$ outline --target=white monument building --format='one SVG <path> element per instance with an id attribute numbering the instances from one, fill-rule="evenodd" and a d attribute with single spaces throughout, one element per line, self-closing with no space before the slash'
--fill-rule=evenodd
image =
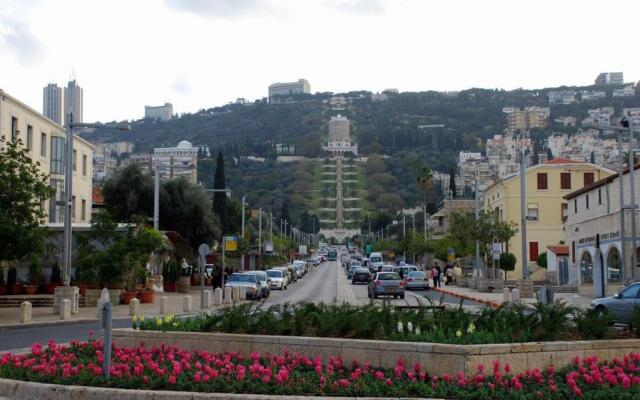
<path id="1" fill-rule="evenodd" d="M 329 138 L 326 146 L 323 146 L 323 150 L 327 151 L 334 154 L 343 154 L 347 152 L 351 152 L 357 155 L 357 145 L 351 142 L 349 130 L 350 129 L 349 120 L 343 116 L 339 115 L 337 116 L 333 116 L 329 122 Z"/>

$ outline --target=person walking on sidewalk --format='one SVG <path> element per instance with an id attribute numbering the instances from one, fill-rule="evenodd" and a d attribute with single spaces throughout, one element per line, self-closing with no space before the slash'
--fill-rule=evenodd
<path id="1" fill-rule="evenodd" d="M 445 280 L 445 285 L 451 285 L 453 282 L 453 267 L 448 263 L 447 263 L 444 270 Z"/>
<path id="2" fill-rule="evenodd" d="M 432 275 L 434 288 L 436 287 L 440 287 L 440 269 L 438 265 L 436 264 L 434 264 L 431 271 Z"/>

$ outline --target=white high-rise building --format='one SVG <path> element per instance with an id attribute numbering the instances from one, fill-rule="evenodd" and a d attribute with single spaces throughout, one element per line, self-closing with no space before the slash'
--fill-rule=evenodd
<path id="1" fill-rule="evenodd" d="M 73 116 L 74 122 L 83 122 L 83 90 L 77 83 L 75 79 L 69 81 L 67 86 L 64 90 L 64 114 L 63 121 L 66 125 L 66 119 L 69 114 L 69 112 L 73 112 Z"/>
<path id="2" fill-rule="evenodd" d="M 310 86 L 309 82 L 305 79 L 299 79 L 295 82 L 277 83 L 270 84 L 268 88 L 268 92 L 269 98 L 278 95 L 286 95 L 306 93 L 310 93 Z"/>
<path id="3" fill-rule="evenodd" d="M 59 125 L 62 125 L 63 99 L 63 89 L 53 82 L 44 87 L 43 90 L 43 115 Z"/>

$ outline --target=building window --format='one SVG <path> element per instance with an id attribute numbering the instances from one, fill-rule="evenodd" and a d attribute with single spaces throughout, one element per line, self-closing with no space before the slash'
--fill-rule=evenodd
<path id="1" fill-rule="evenodd" d="M 16 140 L 19 134 L 18 125 L 18 120 L 16 117 L 12 117 L 11 120 L 11 141 Z"/>
<path id="2" fill-rule="evenodd" d="M 27 125 L 27 139 L 26 137 L 27 145 L 27 149 L 28 151 L 32 151 L 33 147 L 33 128 L 31 125 Z"/>
<path id="3" fill-rule="evenodd" d="M 83 155 L 82 168 L 82 172 L 83 176 L 86 176 L 87 174 L 87 155 Z"/>
<path id="4" fill-rule="evenodd" d="M 538 210 L 538 205 L 535 203 L 529 203 L 527 206 L 527 220 L 532 221 L 536 221 L 539 219 Z"/>
<path id="5" fill-rule="evenodd" d="M 560 174 L 561 180 L 561 189 L 563 190 L 567 190 L 571 189 L 571 173 L 564 172 Z"/>
<path id="6" fill-rule="evenodd" d="M 582 257 L 580 264 L 580 268 L 581 284 L 593 284 L 593 261 L 591 256 L 589 252 L 585 252 Z"/>
<path id="7" fill-rule="evenodd" d="M 601 189 L 598 189 L 598 204 L 601 205 L 602 205 L 602 196 Z"/>
<path id="8" fill-rule="evenodd" d="M 51 179 L 50 186 L 54 189 L 54 193 L 49 200 L 49 222 L 54 223 L 58 223 L 63 222 L 64 211 L 64 207 L 58 204 L 58 203 L 62 204 L 64 200 L 64 181 L 60 179 Z"/>
<path id="9" fill-rule="evenodd" d="M 548 188 L 548 184 L 547 173 L 538 173 L 537 176 L 537 189 L 540 190 L 547 190 Z"/>
<path id="10" fill-rule="evenodd" d="M 77 171 L 77 150 L 73 149 L 73 164 L 72 162 L 73 167 L 73 171 Z"/>
<path id="11" fill-rule="evenodd" d="M 41 147 L 40 156 L 46 158 L 47 152 L 47 134 L 43 132 L 41 134 Z"/>
<path id="12" fill-rule="evenodd" d="M 81 219 L 82 221 L 86 221 L 86 200 L 84 199 L 82 199 L 81 204 Z"/>
<path id="13" fill-rule="evenodd" d="M 594 183 L 594 173 L 592 172 L 585 172 L 584 175 L 584 186 L 587 186 L 593 183 Z"/>
<path id="14" fill-rule="evenodd" d="M 72 196 L 72 203 L 71 207 L 72 211 L 72 218 L 75 219 L 76 217 L 76 196 Z"/>
<path id="15" fill-rule="evenodd" d="M 61 137 L 53 136 L 51 138 L 51 163 L 50 174 L 64 174 L 64 168 L 65 138 Z"/>
<path id="16" fill-rule="evenodd" d="M 567 221 L 568 217 L 568 204 L 566 203 L 562 203 L 561 206 L 561 219 L 564 224 Z"/>
<path id="17" fill-rule="evenodd" d="M 532 262 L 538 261 L 537 260 L 539 254 L 538 249 L 538 242 L 529 242 L 529 261 Z"/>
<path id="18" fill-rule="evenodd" d="M 586 209 L 589 209 L 589 197 L 588 193 L 585 197 L 585 201 Z"/>
<path id="19" fill-rule="evenodd" d="M 607 260 L 606 264 L 607 268 L 607 282 L 614 283 L 622 281 L 621 276 L 621 258 L 617 248 L 613 247 L 609 252 L 607 256 Z"/>

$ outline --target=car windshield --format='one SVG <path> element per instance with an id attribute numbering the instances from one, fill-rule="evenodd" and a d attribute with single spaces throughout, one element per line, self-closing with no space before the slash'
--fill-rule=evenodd
<path id="1" fill-rule="evenodd" d="M 245 274 L 235 274 L 235 273 L 230 276 L 228 282 L 239 282 L 256 283 L 256 279 L 255 275 Z"/>
<path id="2" fill-rule="evenodd" d="M 369 270 L 365 268 L 358 268 L 354 271 L 357 273 L 367 273 L 368 275 L 369 271 Z"/>
<path id="3" fill-rule="evenodd" d="M 274 270 L 271 270 L 267 271 L 267 276 L 271 278 L 281 278 L 282 276 L 282 271 Z"/>
<path id="4" fill-rule="evenodd" d="M 253 273 L 248 275 L 250 275 L 255 276 L 258 282 L 264 282 L 266 280 L 266 276 L 263 274 L 259 274 Z"/>
<path id="5" fill-rule="evenodd" d="M 409 273 L 408 277 L 425 277 L 426 275 L 426 273 L 421 271 L 414 271 Z"/>
<path id="6" fill-rule="evenodd" d="M 392 273 L 379 273 L 377 277 L 378 280 L 401 280 L 400 276 L 396 273 L 390 272 Z"/>

